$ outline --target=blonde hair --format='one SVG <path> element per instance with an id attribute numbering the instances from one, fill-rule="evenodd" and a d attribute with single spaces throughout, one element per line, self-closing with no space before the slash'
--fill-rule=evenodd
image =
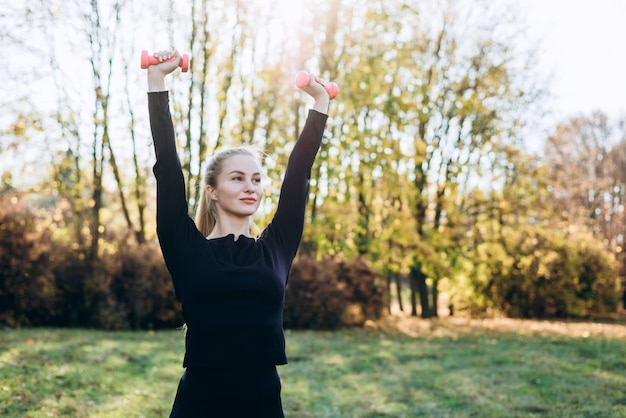
<path id="1" fill-rule="evenodd" d="M 236 147 L 224 149 L 214 154 L 206 163 L 202 185 L 200 192 L 200 200 L 195 213 L 195 222 L 198 229 L 205 237 L 209 235 L 215 227 L 217 219 L 217 206 L 215 202 L 206 191 L 207 186 L 216 187 L 219 174 L 222 172 L 225 161 L 234 156 L 242 155 L 254 158 L 260 166 L 261 156 L 262 152 L 257 148 L 250 146 L 238 146 Z M 250 227 L 250 235 L 254 227 L 254 223 L 251 218 Z"/>

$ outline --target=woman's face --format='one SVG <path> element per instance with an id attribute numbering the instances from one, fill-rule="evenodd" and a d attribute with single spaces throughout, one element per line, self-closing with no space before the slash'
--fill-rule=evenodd
<path id="1" fill-rule="evenodd" d="M 260 168 L 257 161 L 253 157 L 246 155 L 234 155 L 225 160 L 221 171 L 217 178 L 217 187 L 207 186 L 207 190 L 210 196 L 216 203 L 218 208 L 225 214 L 238 217 L 247 217 L 253 215 L 257 210 L 260 204 L 263 194 L 261 183 L 262 176 Z"/>

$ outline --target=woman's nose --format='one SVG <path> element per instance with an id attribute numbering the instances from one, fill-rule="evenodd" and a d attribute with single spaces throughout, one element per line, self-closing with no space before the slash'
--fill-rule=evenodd
<path id="1" fill-rule="evenodd" d="M 252 180 L 246 180 L 244 186 L 244 190 L 247 192 L 254 192 L 255 189 Z"/>

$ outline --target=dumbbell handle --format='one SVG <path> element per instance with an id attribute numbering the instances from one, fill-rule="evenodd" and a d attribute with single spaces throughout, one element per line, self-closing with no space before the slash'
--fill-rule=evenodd
<path id="1" fill-rule="evenodd" d="M 149 55 L 148 51 L 144 50 L 141 56 L 141 68 L 144 69 L 148 68 L 151 65 L 157 65 L 163 62 L 172 61 L 176 58 L 172 56 L 170 59 L 162 61 L 151 55 Z M 180 61 L 179 65 L 181 68 L 182 72 L 187 72 L 189 67 L 189 54 L 183 54 Z"/>
<path id="2" fill-rule="evenodd" d="M 298 88 L 302 88 L 308 85 L 310 81 L 310 74 L 305 71 L 299 71 L 296 77 L 296 85 Z M 329 82 L 323 85 L 328 94 L 330 99 L 334 99 L 338 93 L 338 87 L 336 83 L 332 82 Z"/>

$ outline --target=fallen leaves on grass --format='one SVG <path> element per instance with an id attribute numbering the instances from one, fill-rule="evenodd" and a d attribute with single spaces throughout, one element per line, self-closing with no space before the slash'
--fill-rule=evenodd
<path id="1" fill-rule="evenodd" d="M 402 314 L 394 314 L 387 316 L 376 322 L 368 321 L 365 327 L 386 332 L 395 332 L 414 337 L 423 336 L 453 336 L 478 332 L 509 333 L 515 333 L 524 335 L 563 336 L 583 338 L 603 338 L 626 339 L 626 321 L 611 323 L 588 321 L 542 320 L 533 320 L 502 318 L 492 318 L 482 319 L 447 317 L 426 319 Z"/>

